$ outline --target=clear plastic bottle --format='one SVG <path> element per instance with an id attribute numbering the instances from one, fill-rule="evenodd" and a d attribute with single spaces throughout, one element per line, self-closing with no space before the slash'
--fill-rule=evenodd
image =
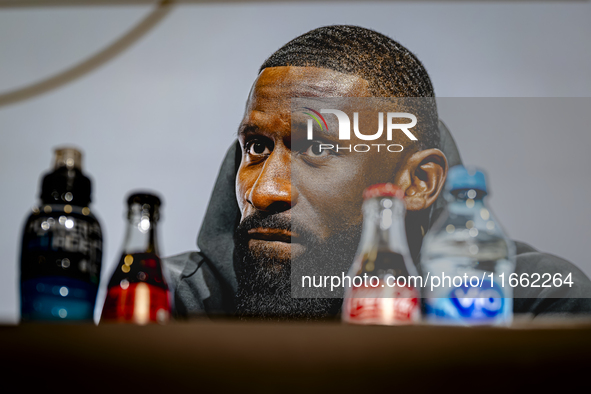
<path id="1" fill-rule="evenodd" d="M 395 185 L 387 183 L 370 186 L 364 192 L 363 214 L 364 218 L 361 238 L 358 250 L 345 282 L 345 293 L 342 311 L 342 321 L 354 324 L 373 324 L 390 325 L 411 324 L 420 321 L 419 291 L 415 287 L 418 273 L 410 255 L 404 222 L 405 208 L 402 191 Z"/>
<path id="2" fill-rule="evenodd" d="M 423 293 L 425 308 L 425 321 L 436 324 L 469 325 L 508 325 L 512 322 L 513 291 L 506 281 L 515 268 L 515 244 L 507 238 L 485 203 L 484 198 L 487 194 L 487 187 L 484 173 L 475 169 L 467 169 L 460 165 L 450 169 L 444 191 L 447 204 L 445 209 L 424 238 L 421 253 L 421 270 L 426 282 Z M 501 278 L 503 274 L 505 279 L 504 288 Z"/>
<path id="3" fill-rule="evenodd" d="M 72 148 L 57 148 L 55 154 L 53 170 L 44 176 L 41 189 L 41 206 L 33 208 L 33 213 L 26 219 L 22 240 L 20 267 L 21 320 L 25 322 L 30 321 L 80 321 L 93 322 L 93 314 L 100 277 L 102 253 L 102 234 L 100 225 L 88 206 L 91 200 L 91 181 L 82 171 L 82 155 L 79 150 Z"/>
<path id="4" fill-rule="evenodd" d="M 100 323 L 110 322 L 133 323 L 142 325 L 149 323 L 166 323 L 170 316 L 170 296 L 161 261 L 158 245 L 157 226 L 160 215 L 161 200 L 157 196 L 147 193 L 134 193 L 128 197 L 128 223 L 120 260 L 115 268 L 107 288 L 107 294 L 101 316 Z"/>

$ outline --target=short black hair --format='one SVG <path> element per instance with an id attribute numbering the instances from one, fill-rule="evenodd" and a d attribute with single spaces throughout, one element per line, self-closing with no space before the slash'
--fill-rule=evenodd
<path id="1" fill-rule="evenodd" d="M 432 97 L 428 104 L 431 122 L 423 134 L 421 140 L 421 148 L 439 147 L 439 132 L 437 126 L 437 113 L 434 89 L 426 69 L 416 56 L 398 42 L 373 30 L 353 25 L 333 25 L 314 29 L 290 41 L 270 56 L 260 68 L 259 73 L 265 68 L 285 66 L 326 68 L 339 72 L 356 75 L 368 81 L 371 94 L 376 97 Z"/>

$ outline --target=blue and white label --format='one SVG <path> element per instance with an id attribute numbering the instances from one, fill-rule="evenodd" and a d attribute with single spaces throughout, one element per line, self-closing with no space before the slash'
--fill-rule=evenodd
<path id="1" fill-rule="evenodd" d="M 505 302 L 502 291 L 498 284 L 485 281 L 482 287 L 461 286 L 454 289 L 450 292 L 449 298 L 462 318 L 481 319 L 491 319 L 503 313 L 503 309 Z"/>

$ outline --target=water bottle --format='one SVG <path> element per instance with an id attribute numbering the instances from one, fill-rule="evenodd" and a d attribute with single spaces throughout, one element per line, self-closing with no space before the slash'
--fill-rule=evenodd
<path id="1" fill-rule="evenodd" d="M 515 244 L 507 238 L 483 200 L 487 194 L 487 186 L 484 172 L 459 165 L 449 169 L 444 195 L 448 205 L 423 240 L 420 265 L 424 281 L 423 293 L 424 317 L 427 322 L 435 324 L 468 325 L 508 325 L 512 322 L 513 290 L 505 281 L 515 269 Z"/>
<path id="2" fill-rule="evenodd" d="M 93 315 L 100 277 L 102 253 L 102 234 L 100 225 L 89 207 L 91 199 L 91 181 L 82 171 L 82 156 L 79 150 L 72 148 L 60 148 L 55 150 L 53 170 L 44 176 L 41 189 L 41 205 L 34 208 L 25 223 L 22 240 L 20 266 L 21 321 L 78 321 L 93 322 Z"/>

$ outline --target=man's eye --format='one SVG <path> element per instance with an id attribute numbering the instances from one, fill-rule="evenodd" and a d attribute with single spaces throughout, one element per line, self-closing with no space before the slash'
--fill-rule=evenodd
<path id="1" fill-rule="evenodd" d="M 310 157 L 325 157 L 329 156 L 332 152 L 332 150 L 325 146 L 320 147 L 322 144 L 318 142 L 311 142 L 310 146 L 308 148 L 304 154 Z"/>
<path id="2" fill-rule="evenodd" d="M 248 154 L 256 156 L 267 155 L 269 155 L 271 152 L 267 145 L 263 142 L 258 140 L 254 140 L 248 144 L 246 148 Z"/>

